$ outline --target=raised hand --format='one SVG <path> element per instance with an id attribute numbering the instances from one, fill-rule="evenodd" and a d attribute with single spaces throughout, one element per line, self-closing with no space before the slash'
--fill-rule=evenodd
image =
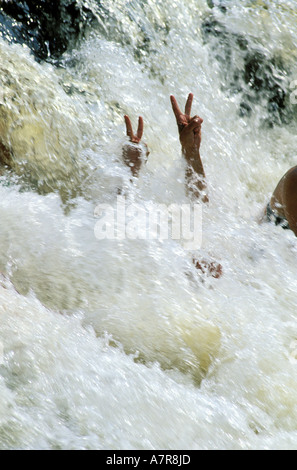
<path id="1" fill-rule="evenodd" d="M 201 126 L 204 120 L 197 115 L 191 118 L 191 112 L 194 96 L 191 92 L 187 100 L 184 114 L 179 107 L 176 99 L 172 94 L 170 97 L 173 111 L 176 118 L 183 155 L 188 163 L 186 170 L 186 176 L 188 192 L 196 199 L 201 198 L 203 202 L 208 202 L 208 197 L 205 193 L 206 187 L 204 170 L 200 155 L 201 133 Z"/>
<path id="2" fill-rule="evenodd" d="M 185 107 L 185 111 L 186 112 L 182 113 L 178 105 L 176 98 L 172 95 L 170 96 L 173 111 L 175 115 L 179 131 L 180 141 L 184 151 L 189 155 L 191 153 L 198 153 L 200 148 L 201 140 L 201 126 L 204 120 L 197 115 L 191 118 L 191 112 L 194 95 L 190 93 L 187 100 Z"/>
<path id="3" fill-rule="evenodd" d="M 138 127 L 136 134 L 134 134 L 131 121 L 129 116 L 125 115 L 124 118 L 125 119 L 127 136 L 129 137 L 130 142 L 124 145 L 123 150 L 123 159 L 125 164 L 130 167 L 133 176 L 138 176 L 143 161 L 147 162 L 147 158 L 149 154 L 148 150 L 147 145 L 141 142 L 144 127 L 143 118 L 139 116 Z"/>

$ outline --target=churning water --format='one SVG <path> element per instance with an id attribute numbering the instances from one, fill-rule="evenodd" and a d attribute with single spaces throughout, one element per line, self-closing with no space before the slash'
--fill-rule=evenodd
<path id="1" fill-rule="evenodd" d="M 295 0 L 254 0 L 215 2 L 200 0 L 86 0 L 79 3 L 92 10 L 93 19 L 79 43 L 56 60 L 36 60 L 28 46 L 0 37 L 0 141 L 14 153 L 8 169 L 2 169 L 0 192 L 0 269 L 3 274 L 0 287 L 0 448 L 5 449 L 297 449 L 297 242 L 293 233 L 259 221 L 259 217 L 281 175 L 297 162 L 296 86 L 297 17 Z M 203 246 L 196 255 L 210 256 L 223 264 L 223 278 L 202 280 L 192 262 L 192 255 L 177 240 L 97 240 L 94 231 L 97 220 L 93 212 L 99 203 L 115 204 L 119 187 L 125 184 L 131 204 L 185 204 L 184 170 L 175 121 L 170 105 L 169 94 L 174 94 L 182 105 L 190 91 L 196 95 L 192 111 L 204 118 L 202 152 L 211 202 L 203 210 Z M 138 180 L 131 186 L 128 173 L 121 160 L 121 148 L 125 138 L 124 114 L 129 114 L 135 127 L 139 114 L 145 121 L 144 137 L 152 153 Z"/>

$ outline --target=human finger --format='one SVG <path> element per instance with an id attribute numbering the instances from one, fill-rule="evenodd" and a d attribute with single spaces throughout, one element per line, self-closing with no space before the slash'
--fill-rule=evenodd
<path id="1" fill-rule="evenodd" d="M 140 141 L 142 139 L 144 126 L 143 118 L 140 115 L 138 123 L 137 137 L 139 140 Z"/>
<path id="2" fill-rule="evenodd" d="M 124 117 L 126 125 L 127 136 L 129 136 L 131 140 L 132 140 L 134 136 L 133 131 L 131 120 L 130 120 L 129 116 L 125 115 Z"/>
<path id="3" fill-rule="evenodd" d="M 191 113 L 192 105 L 194 97 L 195 96 L 191 93 L 190 93 L 187 100 L 185 108 L 185 114 L 190 117 Z"/>
<path id="4" fill-rule="evenodd" d="M 200 129 L 203 122 L 203 119 L 198 116 L 196 116 L 192 118 L 187 126 L 186 125 L 185 132 L 190 132 L 197 129 L 197 131 Z"/>
<path id="5" fill-rule="evenodd" d="M 172 106 L 173 111 L 175 115 L 177 121 L 179 122 L 180 118 L 181 115 L 183 114 L 180 109 L 177 102 L 175 97 L 172 95 L 171 94 L 170 98 Z"/>

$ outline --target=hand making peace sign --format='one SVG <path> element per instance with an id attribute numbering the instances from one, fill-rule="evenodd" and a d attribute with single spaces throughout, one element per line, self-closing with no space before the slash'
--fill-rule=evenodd
<path id="1" fill-rule="evenodd" d="M 143 134 L 144 124 L 143 119 L 140 115 L 138 122 L 138 128 L 136 134 L 134 134 L 131 121 L 129 116 L 125 115 L 124 117 L 126 125 L 126 132 L 129 139 L 131 143 L 126 144 L 123 149 L 123 159 L 126 165 L 130 167 L 133 176 L 138 176 L 143 161 L 147 162 L 147 158 L 149 154 L 148 148 L 146 144 L 141 142 Z"/>
<path id="2" fill-rule="evenodd" d="M 197 115 L 191 118 L 191 112 L 194 95 L 190 93 L 187 100 L 185 107 L 185 113 L 182 113 L 178 105 L 176 98 L 172 95 L 170 96 L 173 111 L 175 115 L 178 127 L 180 139 L 181 144 L 184 150 L 191 151 L 199 151 L 200 146 L 201 142 L 201 126 L 203 122 L 203 119 Z"/>

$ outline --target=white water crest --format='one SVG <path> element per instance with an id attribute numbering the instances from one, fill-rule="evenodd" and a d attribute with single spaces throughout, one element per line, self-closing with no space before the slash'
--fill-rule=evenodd
<path id="1" fill-rule="evenodd" d="M 297 29 L 295 2 L 283 1 L 212 2 L 200 0 L 87 1 L 97 19 L 76 48 L 64 54 L 59 63 L 37 62 L 26 45 L 12 44 L 0 37 L 0 139 L 14 153 L 10 169 L 2 169 L 0 191 L 0 281 L 0 449 L 296 449 L 297 438 L 297 300 L 297 241 L 293 233 L 267 223 L 259 224 L 259 219 L 279 179 L 297 160 L 296 110 L 290 86 L 297 77 L 296 57 Z M 194 92 L 193 112 L 204 118 L 201 154 L 206 172 L 210 202 L 203 210 L 203 242 L 201 250 L 189 253 L 178 240 L 98 240 L 95 235 L 97 204 L 116 205 L 119 188 L 123 187 L 131 204 L 186 204 L 184 169 L 176 125 L 169 98 L 173 93 L 182 106 L 190 92 Z M 135 128 L 139 114 L 145 119 L 144 138 L 150 149 L 149 159 L 134 184 L 120 157 L 125 138 L 124 113 L 130 116 Z M 192 255 L 218 260 L 224 266 L 222 279 L 202 278 L 192 262 Z M 205 22 L 220 25 L 222 34 L 205 34 Z M 254 83 L 245 79 L 255 68 Z"/>

